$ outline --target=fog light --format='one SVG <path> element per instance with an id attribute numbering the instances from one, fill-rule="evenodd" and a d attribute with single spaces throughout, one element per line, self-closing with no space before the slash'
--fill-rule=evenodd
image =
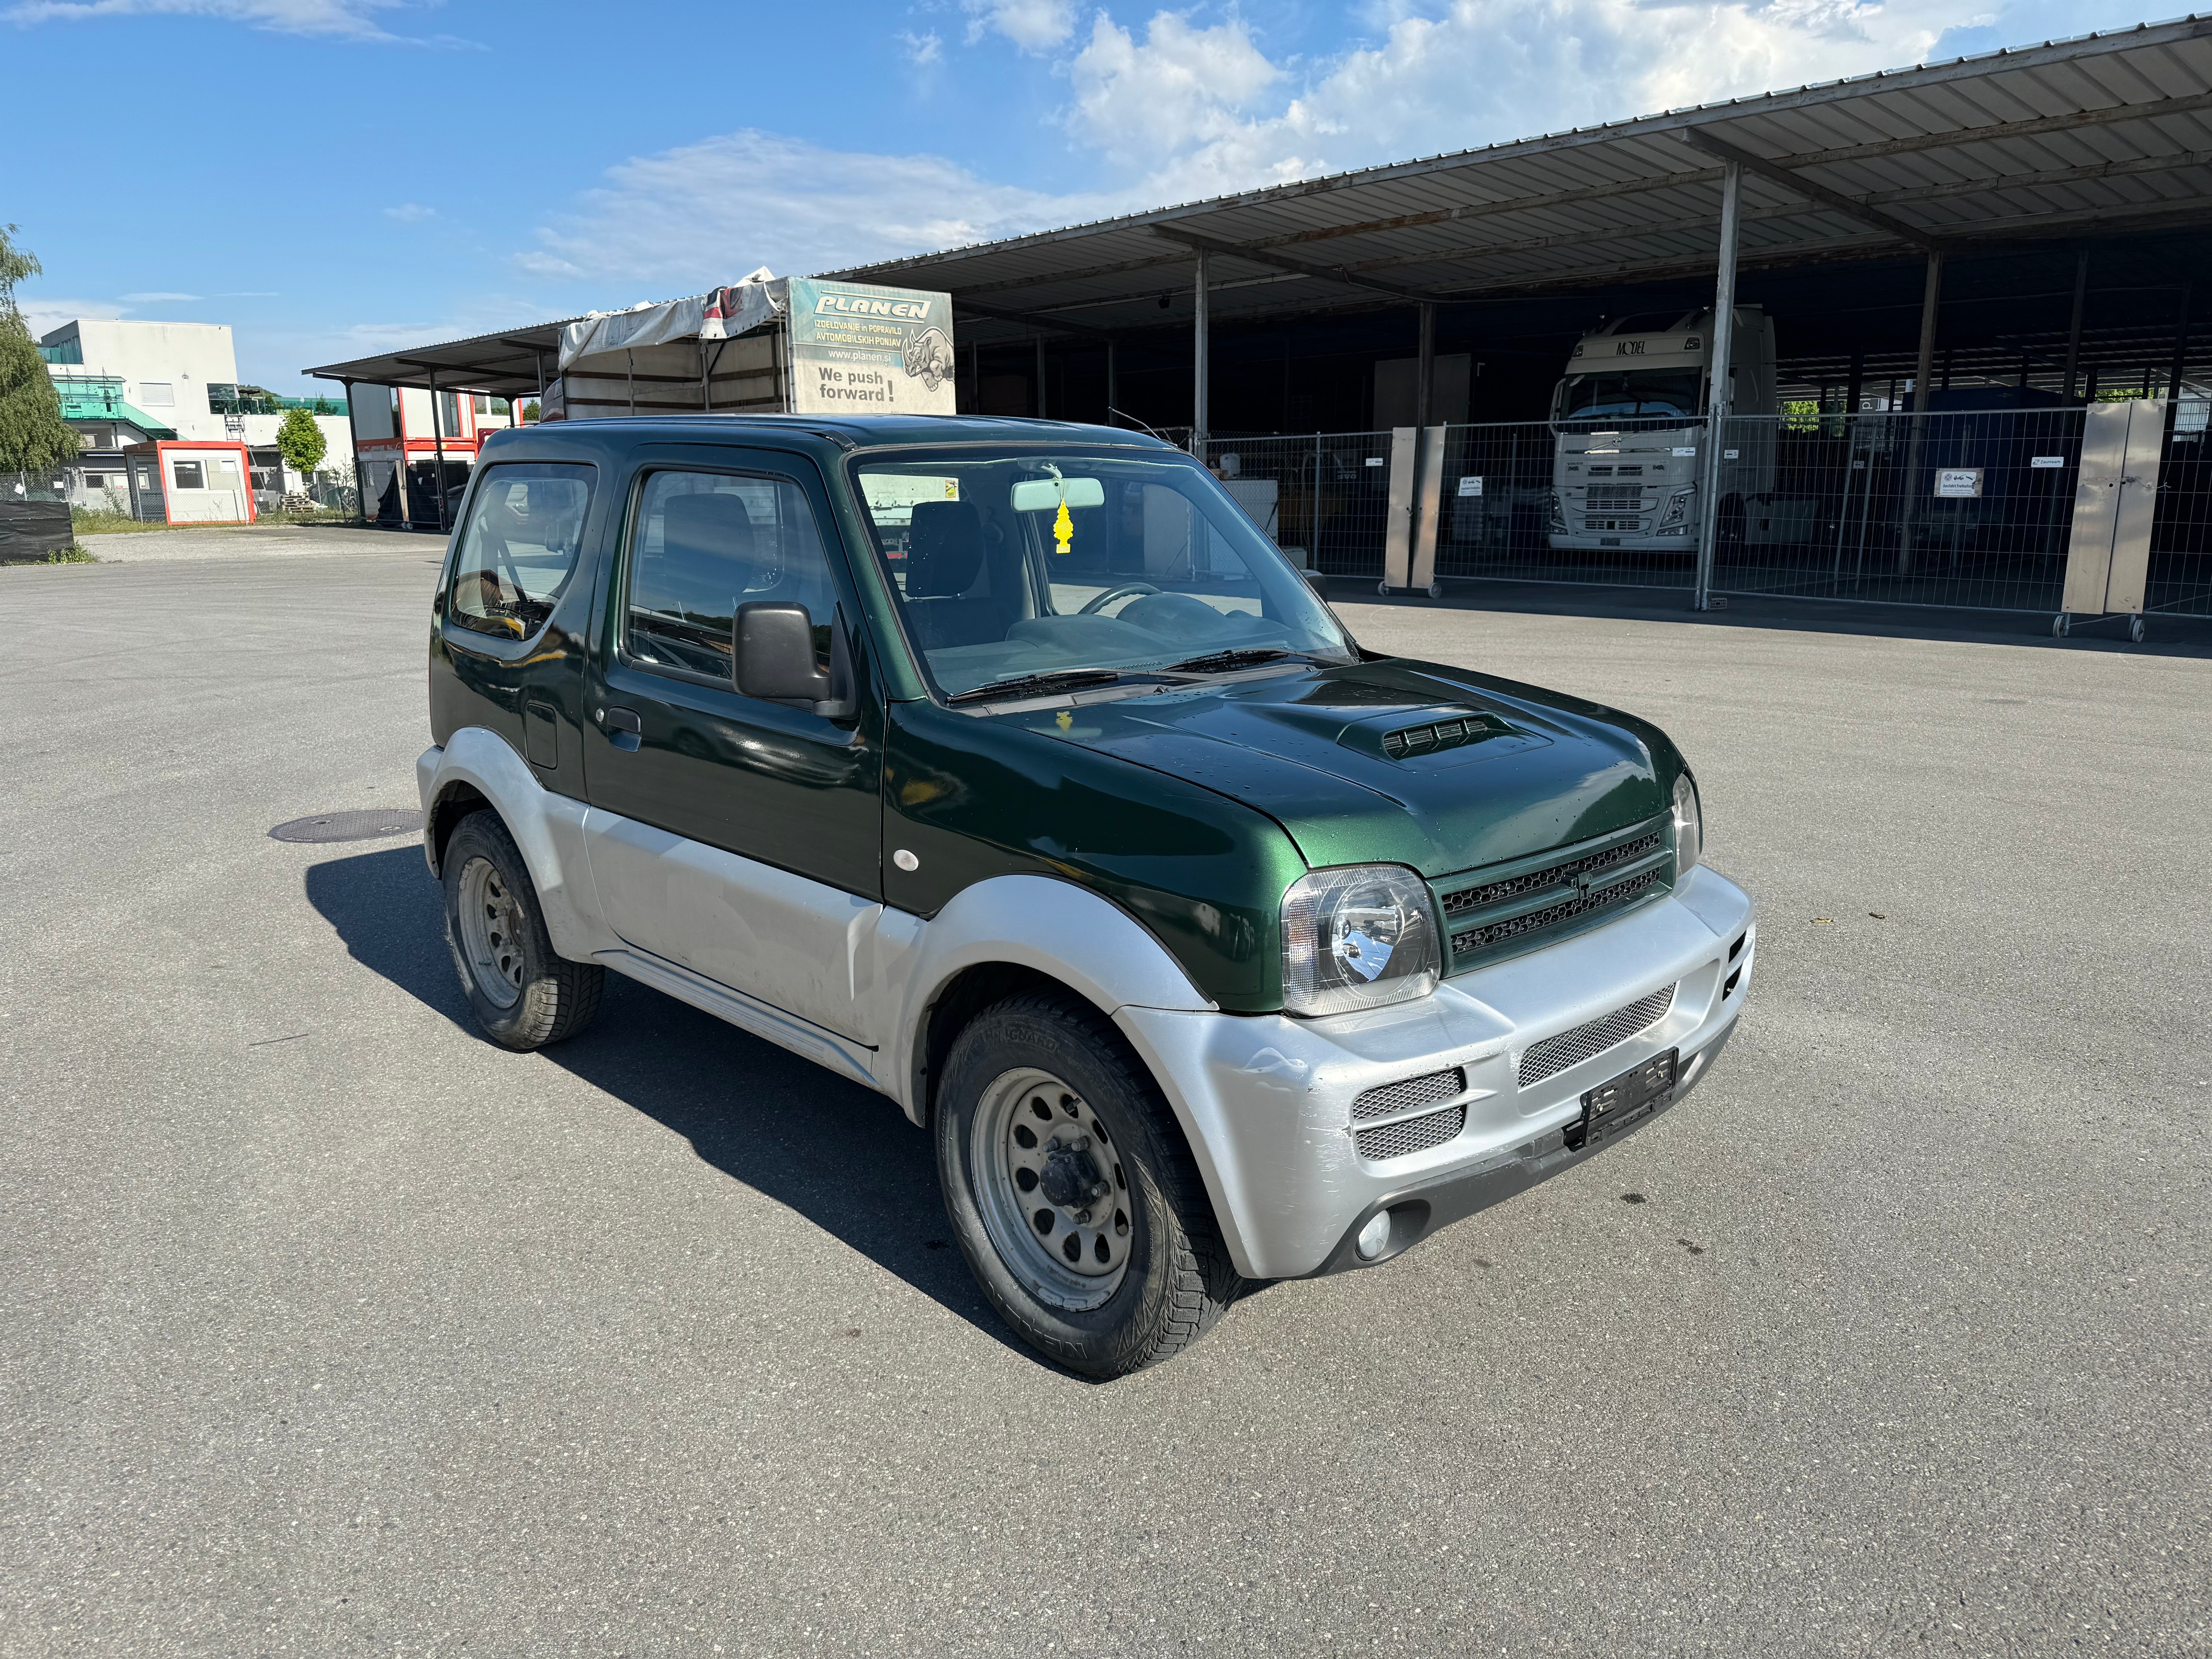
<path id="1" fill-rule="evenodd" d="M 1356 1249 L 1360 1257 L 1370 1261 L 1378 1256 L 1388 1245 L 1392 1224 L 1389 1212 L 1378 1212 L 1360 1231 L 1356 1240 Z"/>

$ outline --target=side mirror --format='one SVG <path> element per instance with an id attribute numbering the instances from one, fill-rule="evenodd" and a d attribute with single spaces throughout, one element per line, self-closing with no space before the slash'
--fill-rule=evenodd
<path id="1" fill-rule="evenodd" d="M 738 605 L 734 619 L 734 682 L 739 694 L 766 700 L 811 706 L 830 696 L 830 678 L 816 666 L 813 628 L 807 608 L 793 602 L 755 602 Z"/>
<path id="2" fill-rule="evenodd" d="M 1302 573 L 1305 580 L 1316 596 L 1326 605 L 1329 596 L 1329 580 L 1327 575 L 1316 570 L 1309 569 Z"/>

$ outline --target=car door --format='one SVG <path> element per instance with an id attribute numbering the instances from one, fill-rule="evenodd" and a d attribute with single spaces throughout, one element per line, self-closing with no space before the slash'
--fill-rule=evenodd
<path id="1" fill-rule="evenodd" d="M 429 687 L 433 730 L 441 738 L 465 726 L 495 731 L 528 761 L 541 785 L 555 793 L 583 798 L 584 646 L 592 606 L 590 561 L 583 556 L 590 523 L 598 468 L 580 461 L 505 462 L 484 469 L 443 573 L 431 650 Z"/>
<path id="2" fill-rule="evenodd" d="M 821 480 L 805 457 L 767 450 L 684 448 L 644 457 L 629 487 L 629 510 L 591 671 L 592 719 L 586 741 L 590 868 L 605 920 L 627 943 L 833 1031 L 868 1041 L 855 1004 L 880 906 L 881 712 L 859 631 L 848 631 L 848 654 L 832 652 L 832 635 L 859 613 Z M 842 671 L 851 711 L 836 714 L 744 696 L 732 684 L 732 625 L 738 605 L 773 600 L 805 605 L 814 624 L 820 665 Z"/>

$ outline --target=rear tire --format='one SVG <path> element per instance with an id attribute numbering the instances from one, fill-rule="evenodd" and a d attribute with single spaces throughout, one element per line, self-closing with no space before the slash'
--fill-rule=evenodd
<path id="1" fill-rule="evenodd" d="M 984 1293 L 1024 1340 L 1069 1369 L 1099 1380 L 1123 1376 L 1177 1354 L 1212 1327 L 1240 1287 L 1197 1170 L 1165 1099 L 1109 1020 L 1068 994 L 1019 994 L 984 1011 L 953 1042 L 937 1099 L 933 1133 L 941 1184 L 951 1229 Z"/>
<path id="2" fill-rule="evenodd" d="M 524 1053 L 574 1036 L 594 1018 L 604 991 L 605 969 L 599 964 L 571 962 L 555 954 L 526 864 L 504 823 L 489 809 L 465 817 L 448 840 L 441 864 L 446 938 L 472 1012 L 487 1036 L 504 1048 Z"/>

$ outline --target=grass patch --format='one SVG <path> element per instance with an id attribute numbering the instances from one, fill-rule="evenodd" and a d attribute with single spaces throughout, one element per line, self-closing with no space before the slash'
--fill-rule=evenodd
<path id="1" fill-rule="evenodd" d="M 95 556 L 80 546 L 72 546 L 50 552 L 42 562 L 46 564 L 85 564 L 99 562 Z"/>
<path id="2" fill-rule="evenodd" d="M 72 505 L 71 509 L 72 531 L 78 536 L 150 532 L 169 527 L 164 525 L 141 521 L 126 512 L 107 507 L 89 507 Z"/>

